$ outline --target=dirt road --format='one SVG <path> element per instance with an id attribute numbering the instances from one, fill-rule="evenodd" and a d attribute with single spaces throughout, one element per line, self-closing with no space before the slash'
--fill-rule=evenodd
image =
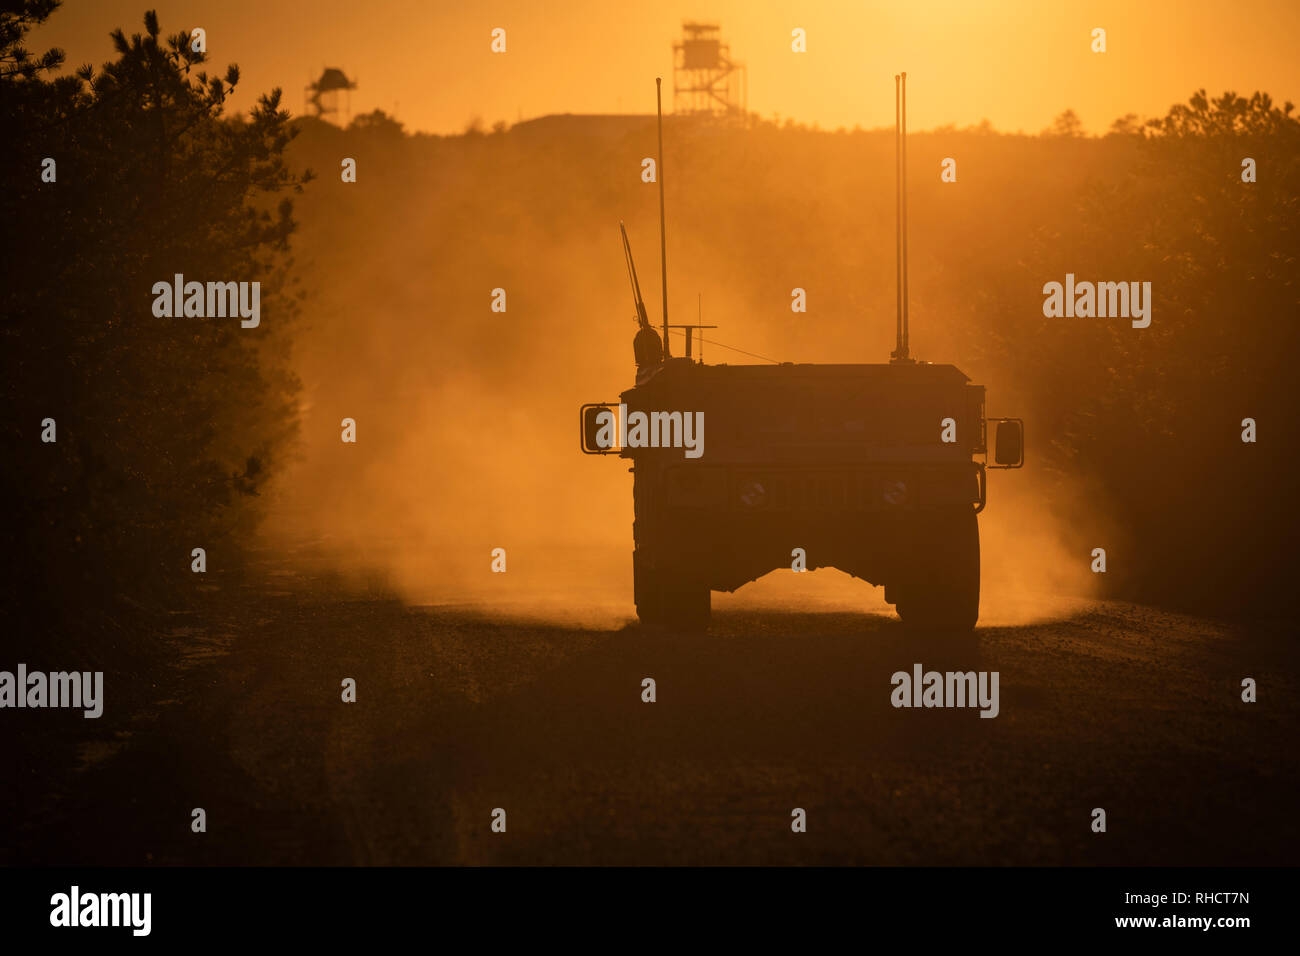
<path id="1" fill-rule="evenodd" d="M 974 648 L 946 647 L 912 639 L 887 615 L 724 608 L 706 637 L 653 637 L 633 625 L 588 629 L 505 618 L 474 608 L 410 607 L 380 596 L 347 596 L 326 578 L 281 572 L 255 587 L 214 589 L 205 607 L 178 616 L 168 638 L 184 649 L 181 666 L 160 674 L 108 676 L 109 695 L 133 681 L 130 713 L 109 705 L 100 721 L 65 720 L 79 741 L 76 772 L 16 776 L 4 825 L 7 862 L 142 864 L 728 863 L 889 864 L 1280 864 L 1298 859 L 1295 637 L 1290 627 L 1229 625 L 1130 605 L 1093 602 L 1060 620 L 1015 627 L 980 627 Z M 918 663 L 926 669 L 998 671 L 1001 712 L 984 720 L 975 709 L 895 709 L 890 675 Z M 64 714 L 14 712 L 29 735 Z M 1258 681 L 1258 703 L 1241 702 L 1244 677 Z M 206 810 L 207 833 L 190 831 L 194 807 Z M 341 681 L 356 680 L 357 703 L 341 702 Z M 806 810 L 807 833 L 791 832 L 793 809 Z M 491 832 L 495 808 L 506 810 L 506 833 Z M 1107 832 L 1092 832 L 1092 810 L 1107 813 Z M 655 680 L 657 701 L 642 702 L 642 680 Z"/>

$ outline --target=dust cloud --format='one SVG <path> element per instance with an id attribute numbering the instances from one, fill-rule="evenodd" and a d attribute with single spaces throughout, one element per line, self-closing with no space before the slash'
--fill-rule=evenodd
<path id="1" fill-rule="evenodd" d="M 307 120 L 294 147 L 298 164 L 329 171 L 342 155 L 358 158 L 358 183 L 342 185 L 326 175 L 299 200 L 295 255 L 307 296 L 293 356 L 303 383 L 300 450 L 273 490 L 266 538 L 298 561 L 331 567 L 351 586 L 389 588 L 410 603 L 473 604 L 499 612 L 611 627 L 632 618 L 632 494 L 626 461 L 580 454 L 576 413 L 581 402 L 613 400 L 632 383 L 633 312 L 617 225 L 625 219 L 650 314 L 660 312 L 657 192 L 640 181 L 640 158 L 653 152 L 653 119 L 553 117 L 489 135 L 411 136 L 382 125 L 344 131 Z M 676 320 L 695 318 L 700 303 L 713 340 L 776 359 L 815 362 L 887 362 L 894 332 L 892 131 L 840 134 L 764 126 L 744 132 L 669 122 L 666 151 L 670 307 Z M 989 388 L 989 414 L 1018 414 L 1032 423 L 1040 412 L 997 348 L 999 332 L 986 285 L 1008 281 L 1000 239 L 1013 244 L 1024 208 L 994 217 L 1001 202 L 1026 186 L 1002 171 L 991 196 L 941 206 L 937 174 L 912 194 L 913 352 L 924 359 L 952 363 Z M 993 473 L 982 526 L 986 623 L 1019 623 L 1053 611 L 1052 597 L 1088 594 L 1087 546 L 1070 532 L 1060 507 L 1082 493 L 1064 478 L 1036 472 L 1032 425 L 1028 469 Z M 814 606 L 891 612 L 877 589 L 835 571 L 775 572 L 729 596 L 715 596 L 715 606 Z M 966 156 L 989 158 L 1012 147 L 1001 138 L 967 136 Z M 919 164 L 953 147 L 921 133 L 909 148 Z M 708 344 L 707 362 L 752 363 L 755 359 Z M 792 314 L 789 295 L 796 285 L 808 290 L 809 312 Z M 505 548 L 508 574 L 489 573 L 493 548 Z M 356 421 L 356 444 L 339 440 L 344 418 Z M 494 289 L 505 289 L 506 312 L 490 311 Z"/>

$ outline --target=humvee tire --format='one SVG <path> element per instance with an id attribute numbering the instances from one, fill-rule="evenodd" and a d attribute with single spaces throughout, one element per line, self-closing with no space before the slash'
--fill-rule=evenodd
<path id="1" fill-rule="evenodd" d="M 711 590 L 686 571 L 673 568 L 654 567 L 639 551 L 634 551 L 634 595 L 638 618 L 646 627 L 694 632 L 708 629 L 711 613 Z"/>
<path id="2" fill-rule="evenodd" d="M 963 633 L 972 631 L 978 618 L 980 586 L 980 549 L 977 517 L 973 510 L 963 510 L 918 521 L 909 531 L 909 560 L 904 579 L 898 583 L 897 613 L 908 629 L 924 633 L 940 632 Z"/>

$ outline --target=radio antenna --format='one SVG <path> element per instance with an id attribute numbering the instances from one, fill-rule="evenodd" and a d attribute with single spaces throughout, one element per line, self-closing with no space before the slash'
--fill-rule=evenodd
<path id="1" fill-rule="evenodd" d="M 662 146 L 662 112 L 661 93 L 662 77 L 656 77 L 656 86 L 658 133 L 658 154 L 656 171 L 659 187 L 660 224 L 661 240 L 661 265 L 663 324 L 663 343 L 665 360 L 671 357 L 669 344 L 666 266 L 666 238 Z"/>
<path id="2" fill-rule="evenodd" d="M 650 327 L 636 272 L 629 241 L 623 222 L 620 220 L 620 228 L 628 271 L 633 293 L 638 325 L 646 328 Z"/>
<path id="3" fill-rule="evenodd" d="M 906 71 L 901 76 L 901 132 L 900 136 L 901 158 L 902 206 L 902 265 L 903 287 L 903 350 L 902 359 L 910 360 L 910 328 L 908 274 L 909 259 L 908 250 L 908 235 L 909 223 L 907 194 L 906 113 Z"/>
<path id="4" fill-rule="evenodd" d="M 897 303 L 897 329 L 896 350 L 892 355 L 893 361 L 904 362 L 909 361 L 909 322 L 908 299 L 906 170 L 906 72 L 896 75 L 896 189 Z"/>

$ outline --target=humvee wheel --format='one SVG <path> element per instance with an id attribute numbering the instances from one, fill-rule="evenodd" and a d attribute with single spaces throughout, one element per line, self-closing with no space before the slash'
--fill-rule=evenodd
<path id="1" fill-rule="evenodd" d="M 711 614 L 711 590 L 686 572 L 670 568 L 653 568 L 634 553 L 634 592 L 638 617 L 643 626 L 664 630 L 701 631 L 708 627 Z"/>
<path id="2" fill-rule="evenodd" d="M 905 579 L 899 582 L 896 610 L 908 629 L 919 632 L 967 633 L 973 629 L 978 617 L 980 585 L 980 552 L 977 517 L 973 511 L 961 512 L 921 521 L 912 529 L 910 544 L 911 558 Z"/>

